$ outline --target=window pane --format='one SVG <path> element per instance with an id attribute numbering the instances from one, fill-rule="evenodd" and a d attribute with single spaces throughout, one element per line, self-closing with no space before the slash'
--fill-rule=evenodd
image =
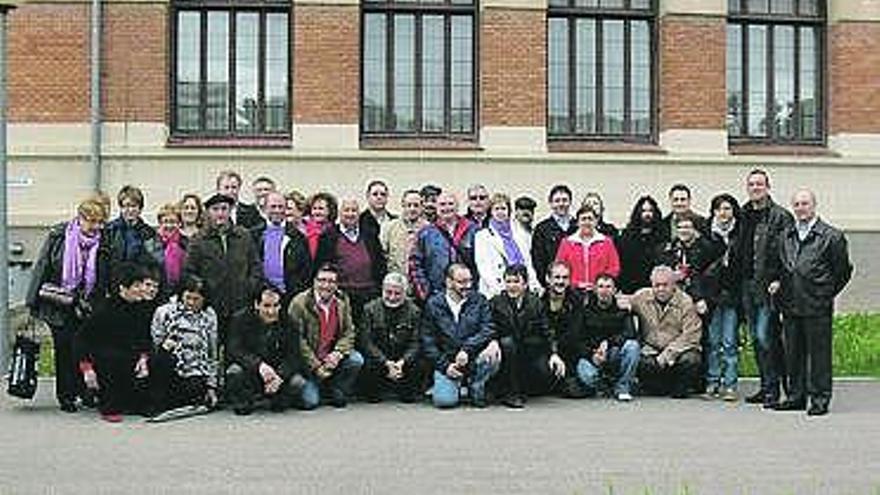
<path id="1" fill-rule="evenodd" d="M 631 128 L 629 132 L 633 134 L 645 135 L 650 133 L 650 110 L 651 100 L 650 96 L 651 82 L 650 70 L 651 66 L 651 57 L 650 31 L 647 21 L 631 21 L 631 66 L 630 95 L 631 107 L 630 114 Z"/>
<path id="2" fill-rule="evenodd" d="M 574 6 L 577 7 L 597 7 L 598 5 L 598 0 L 574 0 Z"/>
<path id="3" fill-rule="evenodd" d="M 819 74 L 816 68 L 818 37 L 816 29 L 811 27 L 800 27 L 800 93 L 799 97 L 800 125 L 801 138 L 808 139 L 814 139 L 819 137 L 819 105 L 820 99 L 818 78 Z"/>
<path id="4" fill-rule="evenodd" d="M 471 16 L 458 15 L 452 17 L 452 23 L 451 30 L 452 34 L 451 47 L 452 53 L 451 80 L 452 92 L 451 97 L 452 101 L 451 116 L 451 132 L 473 132 L 473 20 Z"/>
<path id="5" fill-rule="evenodd" d="M 549 0 L 549 6 L 552 7 L 566 7 L 570 4 L 568 0 Z"/>
<path id="6" fill-rule="evenodd" d="M 799 10 L 800 14 L 805 15 L 809 15 L 813 16 L 818 15 L 818 0 L 799 0 Z"/>
<path id="7" fill-rule="evenodd" d="M 748 26 L 748 55 L 749 59 L 748 76 L 748 134 L 754 136 L 767 136 L 767 131 L 767 96 L 766 92 L 767 82 L 767 31 L 765 26 L 753 26 Z"/>
<path id="8" fill-rule="evenodd" d="M 727 127 L 729 136 L 736 137 L 743 134 L 742 123 L 742 107 L 743 103 L 742 90 L 742 29 L 740 25 L 729 24 L 727 28 L 727 76 L 726 80 L 727 96 Z"/>
<path id="9" fill-rule="evenodd" d="M 624 8 L 624 0 L 600 0 L 600 6 L 604 8 Z"/>
<path id="10" fill-rule="evenodd" d="M 549 25 L 548 96 L 549 99 L 548 118 L 549 133 L 558 134 L 570 132 L 568 116 L 569 100 L 569 86 L 568 82 L 569 72 L 568 20 L 563 18 L 549 18 Z"/>
<path id="11" fill-rule="evenodd" d="M 794 15 L 794 0 L 772 0 L 772 7 L 771 12 L 775 14 L 783 14 Z"/>
<path id="12" fill-rule="evenodd" d="M 178 13 L 177 44 L 176 96 L 176 123 L 177 129 L 187 131 L 200 129 L 199 108 L 200 54 L 200 14 L 196 12 L 185 12 Z"/>
<path id="13" fill-rule="evenodd" d="M 422 22 L 422 130 L 428 132 L 442 132 L 444 128 L 445 76 L 444 70 L 445 54 L 444 37 L 445 21 L 442 15 L 429 15 L 423 17 Z"/>
<path id="14" fill-rule="evenodd" d="M 769 8 L 768 4 L 769 0 L 748 0 L 748 11 L 751 13 L 768 13 Z"/>
<path id="15" fill-rule="evenodd" d="M 603 94 L 603 102 L 602 131 L 607 134 L 623 134 L 624 113 L 624 21 L 612 20 L 614 21 L 603 21 Z"/>
<path id="16" fill-rule="evenodd" d="M 728 0 L 728 12 L 731 13 L 736 13 L 740 12 L 741 8 L 741 1 L 739 0 Z"/>
<path id="17" fill-rule="evenodd" d="M 637 9 L 651 9 L 651 0 L 630 0 L 630 8 Z"/>
<path id="18" fill-rule="evenodd" d="M 229 15 L 225 12 L 212 11 L 207 14 L 208 29 L 207 40 L 206 129 L 216 131 L 228 131 L 229 79 L 229 59 L 228 55 L 229 37 Z"/>
<path id="19" fill-rule="evenodd" d="M 576 19 L 576 70 L 575 74 L 576 88 L 575 133 L 597 133 L 596 104 L 596 21 L 592 19 Z"/>
<path id="20" fill-rule="evenodd" d="M 385 128 L 387 110 L 386 91 L 386 16 L 382 14 L 367 14 L 365 18 L 364 75 L 364 96 L 363 123 L 365 131 L 378 131 Z"/>
<path id="21" fill-rule="evenodd" d="M 394 122 L 394 129 L 398 131 L 416 131 L 415 118 L 415 20 L 414 15 L 394 15 L 394 106 L 393 110 Z"/>
<path id="22" fill-rule="evenodd" d="M 289 107 L 288 102 L 288 82 L 289 76 L 288 59 L 289 39 L 288 15 L 283 13 L 272 13 L 266 15 L 265 80 L 264 94 L 266 111 L 265 131 L 270 132 L 286 132 L 288 128 Z"/>
<path id="23" fill-rule="evenodd" d="M 787 139 L 794 137 L 793 121 L 794 103 L 794 27 L 790 26 L 776 25 L 774 29 L 774 105 L 773 110 L 775 135 L 780 138 Z"/>
<path id="24" fill-rule="evenodd" d="M 259 23 L 259 14 L 250 13 L 237 13 L 236 18 L 235 64 L 236 70 L 236 115 L 235 126 L 238 131 L 250 133 L 258 132 L 258 111 L 259 107 L 258 94 Z"/>

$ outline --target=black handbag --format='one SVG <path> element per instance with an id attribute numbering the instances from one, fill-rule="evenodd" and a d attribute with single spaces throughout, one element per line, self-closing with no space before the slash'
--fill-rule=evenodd
<path id="1" fill-rule="evenodd" d="M 28 324 L 31 331 L 29 335 L 17 335 L 12 350 L 12 357 L 9 368 L 9 375 L 7 391 L 10 395 L 24 399 L 32 399 L 36 393 L 37 385 L 37 366 L 40 350 L 40 344 L 36 337 L 35 324 L 32 319 Z"/>

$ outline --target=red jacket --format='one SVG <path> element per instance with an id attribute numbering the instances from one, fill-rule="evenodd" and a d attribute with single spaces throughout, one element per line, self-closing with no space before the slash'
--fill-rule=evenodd
<path id="1" fill-rule="evenodd" d="M 581 238 L 577 232 L 562 240 L 556 254 L 556 261 L 564 262 L 569 266 L 571 273 L 571 286 L 580 289 L 593 289 L 597 275 L 604 273 L 617 278 L 620 272 L 620 264 L 617 252 L 612 240 L 599 232 L 595 232 L 592 238 L 586 241 Z"/>

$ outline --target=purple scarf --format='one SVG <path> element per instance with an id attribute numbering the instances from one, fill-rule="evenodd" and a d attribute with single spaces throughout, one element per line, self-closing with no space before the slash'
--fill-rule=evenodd
<path id="1" fill-rule="evenodd" d="M 95 286 L 96 278 L 97 253 L 101 238 L 100 230 L 90 236 L 84 235 L 81 230 L 79 218 L 69 221 L 66 228 L 62 272 L 62 285 L 66 290 L 75 291 L 83 282 L 83 295 L 90 295 Z"/>
<path id="2" fill-rule="evenodd" d="M 283 256 L 282 249 L 285 234 L 285 228 L 284 224 L 278 225 L 268 224 L 263 235 L 263 268 L 266 279 L 274 286 L 285 291 Z"/>
<path id="3" fill-rule="evenodd" d="M 505 256 L 508 266 L 526 263 L 521 252 L 513 237 L 511 224 L 510 221 L 500 222 L 493 218 L 490 221 L 491 228 L 498 233 L 502 240 L 505 252 Z"/>

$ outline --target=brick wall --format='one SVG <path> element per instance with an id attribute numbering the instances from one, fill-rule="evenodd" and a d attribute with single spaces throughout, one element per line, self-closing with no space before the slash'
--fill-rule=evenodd
<path id="1" fill-rule="evenodd" d="M 26 4 L 11 12 L 8 19 L 8 72 L 9 116 L 10 122 L 54 122 L 59 123 L 88 121 L 89 111 L 89 66 L 88 61 L 89 39 L 89 15 L 88 4 Z"/>
<path id="2" fill-rule="evenodd" d="M 293 112 L 295 121 L 299 123 L 324 124 L 357 124 L 359 120 L 360 55 L 359 8 L 351 6 L 323 6 L 299 5 L 294 8 L 294 29 L 295 43 L 293 61 Z"/>
<path id="3" fill-rule="evenodd" d="M 696 17 L 667 15 L 660 20 L 660 130 L 671 129 L 723 129 L 725 125 L 726 103 L 726 68 L 725 64 L 726 48 L 725 22 L 723 18 Z"/>
<path id="4" fill-rule="evenodd" d="M 481 15 L 480 48 L 480 80 L 482 124 L 490 126 L 544 126 L 546 121 L 546 20 L 544 11 L 487 9 Z"/>
<path id="5" fill-rule="evenodd" d="M 103 107 L 105 119 L 111 121 L 164 122 L 167 109 L 167 89 L 170 58 L 167 64 L 167 6 L 162 4 L 107 4 L 104 9 L 103 68 Z"/>
<path id="6" fill-rule="evenodd" d="M 830 134 L 843 132 L 856 133 L 880 133 L 880 22 L 843 22 L 832 25 L 830 32 L 830 52 L 828 60 L 832 69 L 829 82 Z"/>

